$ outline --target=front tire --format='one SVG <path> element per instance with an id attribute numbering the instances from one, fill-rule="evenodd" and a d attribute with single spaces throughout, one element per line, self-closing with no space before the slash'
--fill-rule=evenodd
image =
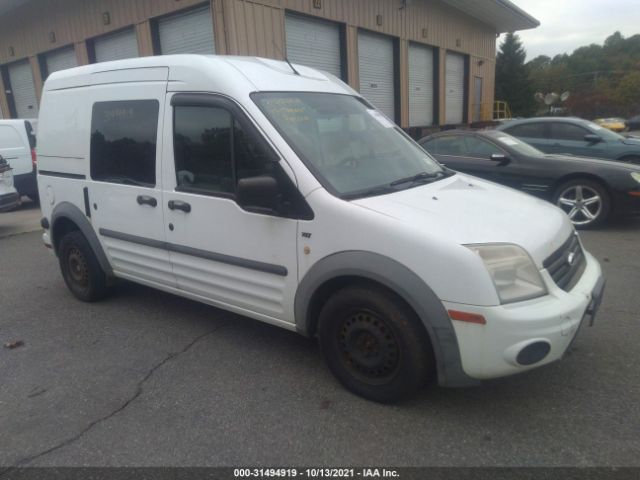
<path id="1" fill-rule="evenodd" d="M 318 330 L 321 350 L 330 370 L 347 389 L 360 396 L 380 403 L 392 403 L 408 397 L 423 388 L 435 370 L 434 356 L 428 336 L 417 315 L 398 297 L 376 285 L 361 284 L 348 287 L 333 295 L 326 303 L 320 313 Z"/>
<path id="2" fill-rule="evenodd" d="M 566 213 L 576 228 L 582 229 L 593 228 L 598 226 L 605 222 L 609 216 L 611 208 L 611 202 L 609 194 L 605 188 L 599 184 L 593 181 L 585 179 L 575 179 L 560 185 L 556 190 L 554 197 L 554 203 Z"/>
<path id="3" fill-rule="evenodd" d="M 76 298 L 85 302 L 93 302 L 103 298 L 108 294 L 107 278 L 86 238 L 78 231 L 74 231 L 67 234 L 61 239 L 58 252 L 60 266 L 63 278 L 67 286 Z"/>

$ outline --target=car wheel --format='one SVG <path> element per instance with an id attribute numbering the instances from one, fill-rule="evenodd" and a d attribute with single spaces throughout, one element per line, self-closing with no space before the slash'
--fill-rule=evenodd
<path id="1" fill-rule="evenodd" d="M 621 161 L 628 162 L 626 163 L 636 164 L 640 165 L 640 156 L 628 156 L 621 158 Z"/>
<path id="2" fill-rule="evenodd" d="M 609 216 L 611 203 L 609 194 L 604 187 L 597 183 L 586 179 L 576 179 L 568 182 L 562 185 L 557 189 L 554 201 L 558 207 L 565 211 L 576 228 L 591 228 L 602 224 Z"/>
<path id="3" fill-rule="evenodd" d="M 431 344 L 424 328 L 416 314 L 399 298 L 379 286 L 363 284 L 344 288 L 329 299 L 320 312 L 318 329 L 321 351 L 331 371 L 347 389 L 365 398 L 382 403 L 396 402 L 411 395 L 423 387 L 433 374 L 435 365 Z"/>
<path id="4" fill-rule="evenodd" d="M 79 299 L 86 302 L 92 302 L 104 298 L 108 292 L 107 278 L 86 238 L 78 231 L 74 231 L 67 234 L 61 239 L 58 252 L 60 266 L 63 278 L 70 291 Z"/>

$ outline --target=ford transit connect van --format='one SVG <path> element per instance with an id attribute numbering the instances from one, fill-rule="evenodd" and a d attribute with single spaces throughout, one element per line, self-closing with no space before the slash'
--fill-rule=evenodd
<path id="1" fill-rule="evenodd" d="M 44 87 L 39 122 L 39 186 L 43 213 L 44 243 L 56 253 L 66 285 L 80 300 L 93 301 L 104 296 L 112 279 L 126 279 L 209 304 L 317 338 L 330 369 L 349 390 L 372 400 L 391 403 L 416 391 L 434 376 L 440 385 L 456 386 L 475 385 L 481 380 L 518 373 L 562 358 L 583 321 L 596 313 L 604 286 L 600 266 L 582 245 L 568 217 L 558 208 L 528 195 L 442 167 L 358 93 L 333 76 L 302 66 L 258 58 L 181 55 L 143 58 L 85 66 L 51 74 Z"/>

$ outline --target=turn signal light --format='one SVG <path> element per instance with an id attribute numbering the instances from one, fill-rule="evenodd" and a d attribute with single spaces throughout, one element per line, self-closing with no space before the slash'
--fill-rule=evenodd
<path id="1" fill-rule="evenodd" d="M 486 325 L 486 319 L 482 315 L 471 313 L 452 310 L 449 310 L 448 313 L 451 319 L 454 320 L 477 324 L 482 325 Z"/>

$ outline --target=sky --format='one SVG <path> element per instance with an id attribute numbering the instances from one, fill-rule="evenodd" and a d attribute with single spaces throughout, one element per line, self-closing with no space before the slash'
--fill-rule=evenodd
<path id="1" fill-rule="evenodd" d="M 535 29 L 518 32 L 527 52 L 527 61 L 539 55 L 547 55 L 552 57 L 558 54 L 573 52 L 576 48 L 593 43 L 602 44 L 607 37 L 618 29 L 625 37 L 640 33 L 640 0 L 512 0 L 512 2 L 540 21 L 542 25 Z"/>

